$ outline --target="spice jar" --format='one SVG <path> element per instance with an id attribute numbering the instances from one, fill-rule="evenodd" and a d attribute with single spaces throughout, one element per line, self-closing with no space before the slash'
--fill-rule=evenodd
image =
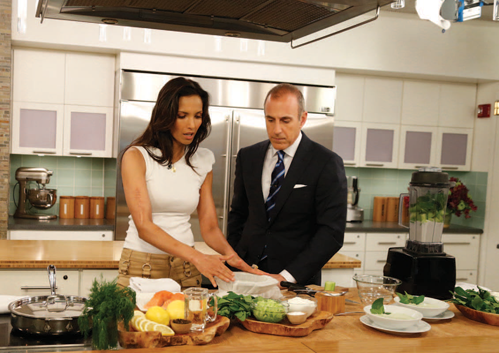
<path id="1" fill-rule="evenodd" d="M 59 217 L 63 219 L 70 219 L 74 218 L 75 214 L 74 210 L 75 202 L 75 198 L 72 196 L 62 196 L 60 197 L 59 206 Z"/>
<path id="2" fill-rule="evenodd" d="M 104 217 L 104 197 L 90 197 L 90 218 L 93 219 L 103 219 Z"/>
<path id="3" fill-rule="evenodd" d="M 87 196 L 76 196 L 75 199 L 75 213 L 74 211 L 75 218 L 80 219 L 88 219 L 89 217 L 89 197 Z"/>
<path id="4" fill-rule="evenodd" d="M 115 218 L 116 206 L 116 198 L 114 197 L 107 197 L 106 214 L 106 219 L 113 219 Z"/>

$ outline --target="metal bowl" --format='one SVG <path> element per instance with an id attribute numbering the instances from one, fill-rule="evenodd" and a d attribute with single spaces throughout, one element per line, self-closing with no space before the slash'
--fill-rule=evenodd
<path id="1" fill-rule="evenodd" d="M 57 189 L 28 189 L 27 195 L 29 201 L 34 207 L 42 209 L 47 209 L 52 207 L 56 203 L 57 199 Z"/>

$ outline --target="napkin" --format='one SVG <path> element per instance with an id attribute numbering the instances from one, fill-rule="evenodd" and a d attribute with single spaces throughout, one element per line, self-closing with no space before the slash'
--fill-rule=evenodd
<path id="1" fill-rule="evenodd" d="M 4 295 L 0 295 L 0 314 L 10 313 L 9 312 L 8 305 L 12 302 L 18 299 L 22 298 L 22 296 L 14 296 Z"/>
<path id="2" fill-rule="evenodd" d="M 175 281 L 171 279 L 167 278 L 155 279 L 150 279 L 138 277 L 131 277 L 129 287 L 133 289 L 136 293 L 155 293 L 162 290 L 166 290 L 172 292 L 180 292 L 181 288 L 179 284 Z"/>

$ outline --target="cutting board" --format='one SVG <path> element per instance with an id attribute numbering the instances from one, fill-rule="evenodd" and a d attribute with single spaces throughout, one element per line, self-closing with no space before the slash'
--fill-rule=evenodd
<path id="1" fill-rule="evenodd" d="M 202 345 L 207 344 L 212 341 L 215 336 L 221 335 L 226 331 L 230 324 L 230 320 L 228 318 L 221 316 L 217 316 L 217 318 L 213 323 L 209 323 L 203 332 L 199 333 L 177 334 L 173 336 L 162 336 L 160 332 L 156 331 L 143 332 L 131 331 L 126 331 L 122 323 L 118 326 L 119 340 L 120 346 L 123 348 L 157 348 L 169 346 L 192 345 Z"/>
<path id="2" fill-rule="evenodd" d="M 286 317 L 281 323 L 269 323 L 256 320 L 252 318 L 248 318 L 244 321 L 238 321 L 248 330 L 257 333 L 261 333 L 274 335 L 285 336 L 300 337 L 309 335 L 312 331 L 324 328 L 334 317 L 332 313 L 324 311 L 321 311 L 308 318 L 303 324 L 295 325 L 291 324 Z"/>

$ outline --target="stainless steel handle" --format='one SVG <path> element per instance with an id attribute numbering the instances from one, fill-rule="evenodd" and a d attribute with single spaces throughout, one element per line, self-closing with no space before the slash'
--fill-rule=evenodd
<path id="1" fill-rule="evenodd" d="M 472 243 L 470 242 L 445 242 L 444 245 L 469 245 Z"/>
<path id="2" fill-rule="evenodd" d="M 24 290 L 51 290 L 51 287 L 47 286 L 21 286 L 21 289 Z M 58 289 L 56 286 L 55 289 Z"/>
<path id="3" fill-rule="evenodd" d="M 56 152 L 50 151 L 34 151 L 31 153 L 42 154 L 56 154 Z"/>
<path id="4" fill-rule="evenodd" d="M 89 152 L 87 152 L 79 153 L 75 152 L 71 152 L 68 154 L 75 155 L 89 156 L 93 154 Z"/>
<path id="5" fill-rule="evenodd" d="M 354 162 L 344 162 L 344 165 L 347 166 L 347 165 L 350 166 L 355 166 L 358 164 Z"/>
<path id="6" fill-rule="evenodd" d="M 386 263 L 386 260 L 378 260 L 375 262 L 380 263 Z"/>
<path id="7" fill-rule="evenodd" d="M 380 163 L 366 163 L 366 166 L 379 166 L 381 167 L 385 165 L 381 163 Z"/>
<path id="8" fill-rule="evenodd" d="M 347 245 L 356 244 L 356 242 L 344 242 L 344 245 Z"/>
<path id="9" fill-rule="evenodd" d="M 469 279 L 467 278 L 456 278 L 456 281 L 466 281 Z"/>
<path id="10" fill-rule="evenodd" d="M 396 242 L 378 242 L 378 245 L 396 245 Z"/>
<path id="11" fill-rule="evenodd" d="M 442 167 L 442 170 L 457 170 L 460 168 L 458 167 Z"/>
<path id="12" fill-rule="evenodd" d="M 420 169 L 418 168 L 423 168 L 426 166 L 415 166 L 415 168 Z"/>

